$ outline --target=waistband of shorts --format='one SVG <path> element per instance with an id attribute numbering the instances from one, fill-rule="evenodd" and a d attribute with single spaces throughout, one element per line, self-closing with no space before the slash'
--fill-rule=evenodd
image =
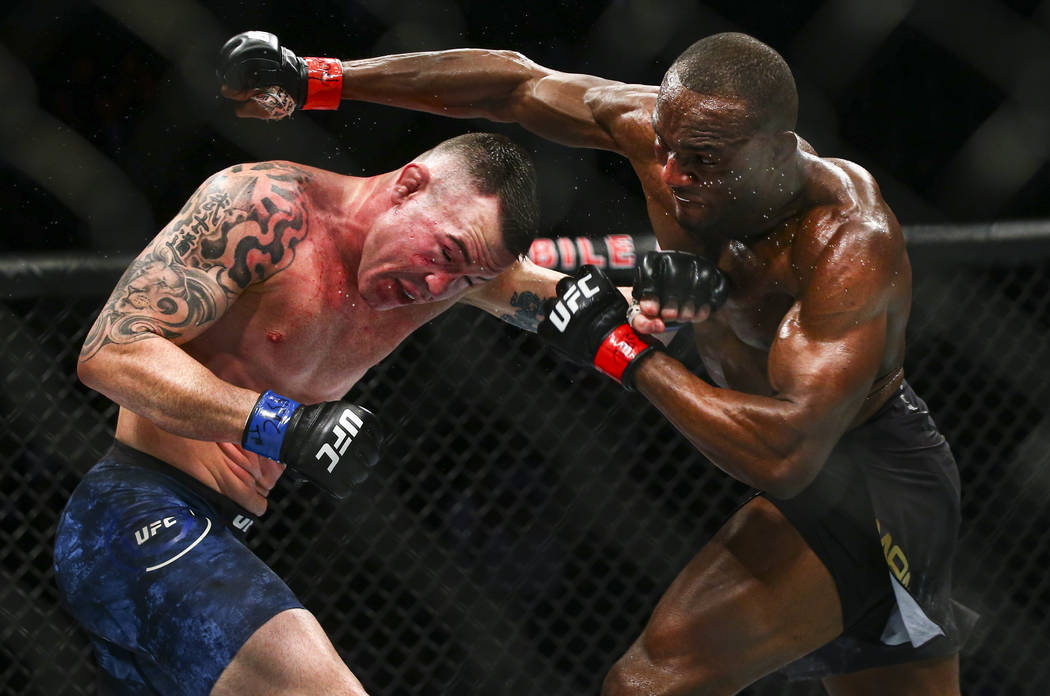
<path id="1" fill-rule="evenodd" d="M 258 521 L 258 517 L 247 511 L 235 502 L 191 476 L 168 463 L 114 439 L 111 446 L 103 455 L 100 460 L 108 460 L 124 466 L 141 468 L 169 478 L 176 484 L 201 499 L 212 508 L 231 532 L 241 536 L 246 536 L 248 530 Z"/>
<path id="2" fill-rule="evenodd" d="M 856 426 L 856 429 L 862 428 L 867 425 L 872 424 L 886 416 L 893 411 L 905 408 L 898 397 L 903 394 L 905 398 L 909 397 L 916 398 L 913 390 L 906 378 L 902 378 L 901 383 L 890 395 L 883 403 L 868 419 Z"/>

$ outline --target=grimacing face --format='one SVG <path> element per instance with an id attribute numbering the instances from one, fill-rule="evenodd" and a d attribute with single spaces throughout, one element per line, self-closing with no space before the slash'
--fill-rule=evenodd
<path id="1" fill-rule="evenodd" d="M 751 217 L 767 205 L 765 201 L 770 181 L 777 177 L 771 137 L 757 131 L 744 104 L 738 100 L 692 92 L 673 79 L 667 79 L 661 88 L 653 114 L 656 159 L 663 167 L 661 175 L 673 198 L 676 218 L 685 229 L 699 230 L 718 224 Z"/>
<path id="2" fill-rule="evenodd" d="M 437 195 L 425 191 L 412 196 L 380 216 L 369 232 L 363 247 L 358 276 L 358 288 L 364 300 L 373 308 L 383 310 L 456 298 L 479 284 L 489 281 L 513 263 L 516 258 L 503 247 L 500 228 L 498 200 L 493 196 L 483 196 L 473 191 L 458 189 Z"/>

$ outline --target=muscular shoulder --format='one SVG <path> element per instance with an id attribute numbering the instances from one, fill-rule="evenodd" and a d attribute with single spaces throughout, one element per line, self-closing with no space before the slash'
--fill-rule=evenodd
<path id="1" fill-rule="evenodd" d="M 822 159 L 814 181 L 811 195 L 817 203 L 800 218 L 792 249 L 792 264 L 797 270 L 804 287 L 814 280 L 825 283 L 835 280 L 839 292 L 847 292 L 854 284 L 870 291 L 893 286 L 893 278 L 905 271 L 907 264 L 906 249 L 900 225 L 884 200 L 875 180 L 866 170 L 851 162 L 833 159 Z"/>
<path id="2" fill-rule="evenodd" d="M 585 102 L 592 112 L 594 119 L 611 137 L 618 151 L 629 158 L 636 166 L 654 159 L 654 134 L 651 121 L 658 91 L 657 86 L 617 83 L 598 84 L 586 91 Z"/>
<path id="3" fill-rule="evenodd" d="M 222 285 L 235 292 L 274 274 L 291 263 L 296 245 L 306 237 L 309 227 L 308 184 L 314 176 L 309 169 L 288 162 L 273 161 L 234 165 L 216 173 L 204 182 L 154 241 L 154 246 L 165 246 L 175 261 L 189 267 L 211 272 Z"/>

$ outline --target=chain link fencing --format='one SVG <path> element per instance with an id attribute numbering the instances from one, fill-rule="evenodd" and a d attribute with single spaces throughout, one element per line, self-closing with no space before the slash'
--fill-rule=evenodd
<path id="1" fill-rule="evenodd" d="M 743 498 L 747 490 L 707 463 L 641 396 L 624 392 L 607 378 L 562 362 L 531 335 L 469 308 L 456 308 L 421 328 L 362 380 L 348 396 L 382 415 L 393 436 L 375 474 L 342 503 L 284 477 L 272 493 L 270 510 L 249 536 L 249 546 L 279 573 L 320 621 L 348 663 L 373 695 L 595 695 L 608 668 L 639 632 L 665 587 Z M 983 615 L 961 661 L 965 694 L 1045 695 L 1050 678 L 1050 533 L 1050 418 L 1046 408 L 1050 395 L 1050 236 L 1044 226 L 1036 234 L 988 227 L 961 243 L 953 230 L 918 230 L 911 235 L 916 284 L 906 373 L 948 436 L 958 459 L 963 481 L 963 531 L 956 568 L 956 597 Z M 50 560 L 56 520 L 67 496 L 111 439 L 116 409 L 109 401 L 76 382 L 75 357 L 95 314 L 123 267 L 121 261 L 50 257 L 3 261 L 0 348 L 5 382 L 0 401 L 6 426 L 0 434 L 0 560 L 0 693 L 39 696 L 94 694 L 94 662 L 86 637 L 61 608 Z M 753 696 L 822 694 L 815 682 L 787 682 L 774 674 L 743 692 Z"/>

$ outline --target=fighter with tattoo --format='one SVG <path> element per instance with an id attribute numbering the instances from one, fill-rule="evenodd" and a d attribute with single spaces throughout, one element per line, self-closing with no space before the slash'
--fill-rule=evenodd
<path id="1" fill-rule="evenodd" d="M 552 70 L 510 50 L 456 49 L 345 60 L 298 57 L 272 34 L 247 31 L 226 42 L 220 72 L 239 116 L 278 118 L 257 96 L 277 86 L 300 108 L 334 108 L 342 97 L 456 117 L 511 122 L 567 146 L 606 150 L 625 157 L 640 180 L 654 233 L 665 252 L 641 263 L 634 289 L 637 304 L 626 326 L 627 304 L 598 267 L 586 267 L 562 284 L 550 314 L 539 327 L 539 335 L 577 362 L 591 363 L 646 397 L 713 465 L 757 490 L 680 573 L 656 606 L 648 625 L 605 677 L 605 695 L 733 694 L 776 669 L 821 679 L 833 695 L 958 696 L 959 650 L 973 617 L 952 603 L 951 569 L 960 522 L 959 474 L 948 444 L 904 375 L 905 331 L 911 306 L 911 271 L 901 227 L 871 174 L 853 162 L 818 155 L 795 131 L 799 98 L 790 68 L 776 51 L 749 35 L 725 33 L 702 38 L 677 56 L 658 85 L 627 84 L 597 76 Z M 703 379 L 646 340 L 644 334 L 663 330 L 666 320 L 690 321 L 696 352 L 707 370 Z"/>
<path id="2" fill-rule="evenodd" d="M 522 305 L 512 297 L 551 297 L 557 275 L 521 260 L 536 230 L 535 176 L 527 154 L 503 136 L 480 133 L 451 138 L 394 171 L 361 179 L 281 161 L 237 165 L 211 176 L 126 270 L 86 338 L 77 368 L 82 381 L 120 405 L 114 443 L 79 484 L 62 515 L 54 549 L 57 578 L 69 608 L 93 638 L 105 692 L 128 694 L 364 694 L 364 689 L 336 652 L 320 625 L 280 578 L 243 545 L 244 533 L 267 506 L 267 496 L 286 466 L 341 497 L 376 463 L 382 438 L 375 415 L 341 399 L 359 378 L 417 328 L 458 301 L 467 302 L 535 330 L 539 300 Z"/>

